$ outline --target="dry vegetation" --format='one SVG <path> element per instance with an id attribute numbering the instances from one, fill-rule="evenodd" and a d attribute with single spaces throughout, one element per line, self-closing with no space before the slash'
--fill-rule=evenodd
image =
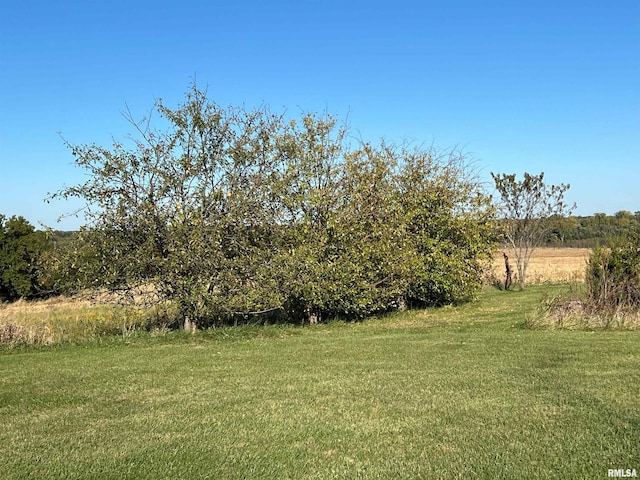
<path id="1" fill-rule="evenodd" d="M 572 287 L 572 292 L 543 299 L 537 314 L 526 320 L 531 328 L 556 328 L 573 330 L 596 329 L 640 330 L 640 311 L 636 308 L 617 307 L 610 309 L 599 309 L 580 294 L 584 289 L 588 260 L 592 250 L 587 248 L 541 248 L 534 251 L 530 261 L 527 273 L 528 284 L 561 283 L 580 284 L 577 289 Z M 499 284 L 505 279 L 504 261 L 500 250 L 493 259 L 492 281 Z M 515 256 L 507 250 L 515 276 Z M 518 279 L 514 278 L 514 284 Z"/>
<path id="2" fill-rule="evenodd" d="M 527 272 L 527 284 L 584 282 L 586 265 L 591 249 L 583 248 L 540 248 L 533 252 Z M 496 255 L 493 262 L 493 275 L 499 279 L 504 279 L 504 261 L 500 250 Z M 516 273 L 515 256 L 508 250 L 504 250 L 510 258 L 511 267 Z"/>
<path id="3" fill-rule="evenodd" d="M 96 303 L 86 298 L 57 297 L 52 299 L 33 301 L 20 300 L 12 303 L 0 304 L 0 345 L 16 345 L 20 344 L 37 345 L 44 345 L 67 341 L 75 341 L 105 335 L 121 334 L 126 335 L 147 325 L 150 314 L 143 309 L 110 303 Z"/>

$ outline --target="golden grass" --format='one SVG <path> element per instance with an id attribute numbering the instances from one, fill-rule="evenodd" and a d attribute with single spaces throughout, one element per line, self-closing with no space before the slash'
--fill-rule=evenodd
<path id="1" fill-rule="evenodd" d="M 591 249 L 585 248 L 539 248 L 533 252 L 527 271 L 527 284 L 538 284 L 548 282 L 556 283 L 577 282 L 583 282 L 585 273 L 586 265 Z M 492 272 L 497 279 L 504 279 L 505 273 L 504 259 L 501 251 L 495 255 L 492 267 Z M 508 254 L 513 272 L 517 275 L 516 260 L 513 252 L 509 250 L 503 250 Z"/>
<path id="2" fill-rule="evenodd" d="M 44 300 L 30 301 L 19 300 L 8 304 L 0 304 L 0 344 L 50 344 L 68 340 L 74 340 L 121 332 L 125 333 L 143 323 L 145 314 L 141 309 L 129 308 L 112 304 L 95 304 L 86 299 L 62 297 Z"/>

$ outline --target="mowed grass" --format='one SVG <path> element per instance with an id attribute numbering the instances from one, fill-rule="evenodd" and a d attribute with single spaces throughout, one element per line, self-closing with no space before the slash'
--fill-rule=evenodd
<path id="1" fill-rule="evenodd" d="M 568 286 L 535 286 L 522 292 L 486 290 L 478 302 L 460 307 L 400 313 L 360 323 L 334 323 L 310 327 L 270 326 L 203 331 L 190 335 L 177 332 L 154 336 L 147 334 L 99 339 L 74 345 L 19 349 L 0 353 L 1 478 L 76 479 L 235 479 L 474 478 L 489 479 L 606 478 L 609 468 L 640 468 L 640 336 L 639 332 L 529 330 L 521 327 L 545 295 L 554 295 Z"/>

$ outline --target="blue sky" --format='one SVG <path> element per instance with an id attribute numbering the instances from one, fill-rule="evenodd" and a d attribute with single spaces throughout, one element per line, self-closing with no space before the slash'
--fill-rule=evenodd
<path id="1" fill-rule="evenodd" d="M 0 214 L 22 215 L 35 225 L 42 223 L 57 229 L 76 229 L 83 221 L 73 217 L 56 224 L 56 217 L 75 208 L 74 202 L 44 203 L 47 193 L 83 181 L 83 172 L 76 169 L 59 133 L 72 143 L 110 144 L 112 138 L 123 138 L 131 129 L 122 115 L 126 103 L 141 118 L 160 96 L 169 106 L 177 106 L 195 75 L 200 86 L 207 86 L 210 98 L 222 105 L 270 106 L 274 111 L 327 111 L 349 121 L 353 134 L 368 140 L 410 141 L 463 150 L 474 157 L 481 175 L 489 181 L 491 172 L 516 173 L 544 171 L 549 183 L 571 183 L 567 199 L 578 204 L 578 215 L 640 209 L 640 0 L 574 0 L 500 1 L 496 0 L 374 1 L 132 1 L 0 1 Z"/>

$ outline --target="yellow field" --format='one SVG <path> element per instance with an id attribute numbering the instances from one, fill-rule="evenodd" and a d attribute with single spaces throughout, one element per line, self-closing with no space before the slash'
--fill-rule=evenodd
<path id="1" fill-rule="evenodd" d="M 533 252 L 527 271 L 527 284 L 532 284 L 548 282 L 569 282 L 584 281 L 586 263 L 591 250 L 587 248 L 539 248 Z M 505 269 L 502 250 L 494 257 L 493 272 L 498 279 L 504 279 Z M 517 272 L 515 255 L 510 250 L 503 250 L 509 256 L 509 260 L 514 276 L 514 284 L 516 280 Z"/>

